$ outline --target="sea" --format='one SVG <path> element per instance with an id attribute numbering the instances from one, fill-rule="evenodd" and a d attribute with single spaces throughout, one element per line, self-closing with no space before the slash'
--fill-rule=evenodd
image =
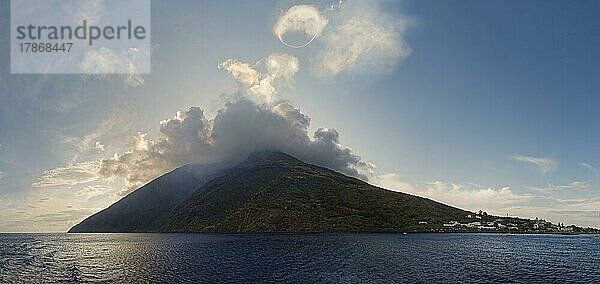
<path id="1" fill-rule="evenodd" d="M 495 234 L 414 234 L 0 234 L 0 283 L 600 283 L 600 235 L 535 235 L 517 234 L 513 235 Z"/>

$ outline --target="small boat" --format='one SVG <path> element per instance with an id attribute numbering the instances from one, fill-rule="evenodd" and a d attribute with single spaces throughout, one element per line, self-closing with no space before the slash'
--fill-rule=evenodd
<path id="1" fill-rule="evenodd" d="M 407 233 L 405 232 L 403 232 L 403 235 L 407 235 Z"/>

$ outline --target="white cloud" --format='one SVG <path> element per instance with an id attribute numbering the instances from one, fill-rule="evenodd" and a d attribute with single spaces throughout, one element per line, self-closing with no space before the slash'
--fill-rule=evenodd
<path id="1" fill-rule="evenodd" d="M 591 186 L 588 182 L 582 181 L 574 181 L 570 183 L 565 185 L 560 185 L 556 186 L 548 183 L 547 187 L 543 188 L 537 187 L 529 187 L 535 190 L 543 191 L 552 190 L 574 189 L 581 190 L 586 190 L 590 188 Z"/>
<path id="2" fill-rule="evenodd" d="M 157 147 L 155 142 L 147 138 L 147 134 L 139 133 L 135 136 L 131 149 L 121 154 L 115 154 L 113 157 L 100 160 L 100 165 L 99 175 L 106 179 L 123 179 L 127 184 L 127 188 L 120 194 L 124 195 L 172 169 L 177 166 L 169 161 L 159 153 L 159 147 Z M 168 145 L 165 139 L 165 145 Z"/>
<path id="3" fill-rule="evenodd" d="M 439 181 L 416 184 L 412 184 L 405 181 L 397 174 L 392 173 L 375 176 L 372 180 L 376 185 L 392 190 L 408 193 L 427 198 L 453 206 L 472 211 L 483 210 L 498 215 L 505 215 L 507 208 L 521 204 L 526 204 L 533 197 L 528 195 L 521 195 L 516 193 L 509 187 L 496 188 L 484 187 L 471 184 L 465 184 L 451 183 Z"/>
<path id="4" fill-rule="evenodd" d="M 592 187 L 587 182 L 575 181 L 567 185 L 559 186 L 550 186 L 546 188 L 529 188 L 537 191 L 529 194 L 519 193 L 509 187 L 494 188 L 462 183 L 452 183 L 440 181 L 415 184 L 403 180 L 397 173 L 375 175 L 371 180 L 374 184 L 391 190 L 399 191 L 424 197 L 457 207 L 472 211 L 482 210 L 495 215 L 504 215 L 508 213 L 512 216 L 531 218 L 541 217 L 556 223 L 561 222 L 583 226 L 591 226 L 600 227 L 600 211 L 600 198 L 566 200 L 553 196 L 558 192 L 549 190 L 575 189 L 586 190 Z"/>
<path id="5" fill-rule="evenodd" d="M 289 103 L 281 102 L 272 105 L 259 105 L 244 98 L 227 103 L 213 118 L 206 118 L 200 108 L 193 107 L 186 111 L 179 111 L 173 118 L 161 121 L 160 126 L 161 137 L 156 141 L 151 139 L 145 134 L 139 133 L 135 138 L 130 149 L 126 152 L 101 161 L 100 174 L 103 178 L 123 179 L 127 184 L 126 193 L 178 166 L 191 163 L 210 163 L 243 159 L 253 152 L 265 150 L 280 150 L 305 161 L 327 167 L 354 176 L 365 178 L 368 166 L 362 159 L 340 143 L 338 133 L 335 129 L 321 128 L 317 129 L 312 137 L 309 136 L 310 118 Z"/>
<path id="6" fill-rule="evenodd" d="M 514 155 L 509 158 L 515 161 L 526 163 L 534 165 L 539 168 L 540 174 L 545 175 L 546 173 L 556 171 L 558 167 L 558 163 L 555 161 L 549 158 L 542 158 L 530 156 L 518 155 Z"/>
<path id="7" fill-rule="evenodd" d="M 260 75 L 249 63 L 245 63 L 237 61 L 232 59 L 228 59 L 218 65 L 219 69 L 223 69 L 230 73 L 238 82 L 244 85 L 251 86 L 258 84 Z"/>
<path id="8" fill-rule="evenodd" d="M 100 47 L 102 48 L 90 50 L 86 52 L 80 64 L 81 72 L 88 74 L 105 74 L 118 73 L 122 70 L 126 68 L 126 63 L 117 53 L 112 50 L 105 47 Z"/>
<path id="9" fill-rule="evenodd" d="M 344 72 L 372 73 L 390 71 L 394 69 L 400 61 L 409 56 L 411 50 L 403 39 L 407 24 L 406 18 L 386 13 L 377 7 L 376 3 L 364 1 L 341 1 L 336 5 L 332 5 L 330 9 L 321 10 L 311 5 L 296 5 L 291 7 L 279 16 L 273 26 L 273 34 L 286 46 L 296 48 L 305 47 L 318 38 L 322 48 L 312 60 L 312 72 L 319 76 L 334 76 Z M 290 33 L 303 33 L 307 39 L 303 44 L 291 44 L 285 40 L 285 36 Z"/>
<path id="10" fill-rule="evenodd" d="M 280 15 L 273 26 L 273 33 L 280 41 L 280 42 L 289 47 L 296 48 L 304 47 L 310 44 L 313 40 L 319 36 L 327 25 L 328 21 L 315 6 L 309 5 L 296 5 L 291 7 Z M 284 38 L 285 34 L 297 32 L 303 33 L 307 38 L 307 42 L 300 44 L 289 44 Z"/>
<path id="11" fill-rule="evenodd" d="M 100 142 L 101 141 L 96 141 L 95 145 L 95 149 L 99 152 L 101 152 L 105 151 L 105 145 Z"/>
<path id="12" fill-rule="evenodd" d="M 10 203 L 0 204 L 0 230 L 16 232 L 31 232 L 35 231 L 44 232 L 64 232 L 85 218 L 107 207 L 117 201 L 119 197 L 116 194 L 118 188 L 112 188 L 106 185 L 100 185 L 100 180 L 89 184 L 82 184 L 67 186 L 46 187 L 42 190 L 32 190 L 24 192 L 22 196 L 17 199 L 10 200 L 4 199 Z M 0 194 L 0 198 L 5 197 Z"/>
<path id="13" fill-rule="evenodd" d="M 279 84 L 291 83 L 295 75 L 299 70 L 299 63 L 297 57 L 282 53 L 274 53 L 252 65 L 231 59 L 226 60 L 217 66 L 221 69 L 223 69 L 232 75 L 236 81 L 240 83 L 253 98 L 260 102 L 269 103 L 273 102 L 277 93 L 276 86 Z"/>
<path id="14" fill-rule="evenodd" d="M 315 74 L 322 76 L 334 76 L 344 72 L 379 72 L 392 70 L 399 62 L 410 54 L 411 50 L 405 42 L 403 37 L 407 22 L 402 18 L 386 14 L 369 2 L 350 1 L 345 3 L 331 13 L 332 19 L 329 26 L 320 38 L 325 47 L 319 52 L 313 61 L 312 68 Z"/>
<path id="15" fill-rule="evenodd" d="M 530 218 L 541 217 L 556 223 L 560 222 L 566 224 L 575 224 L 579 226 L 588 226 L 600 228 L 600 211 L 597 209 L 600 208 L 600 198 L 586 198 L 584 199 L 551 199 L 551 202 L 542 206 L 516 206 L 512 208 L 509 208 L 511 215 L 513 214 L 521 216 L 529 216 Z"/>
<path id="16" fill-rule="evenodd" d="M 76 195 L 85 197 L 89 199 L 94 197 L 99 196 L 106 194 L 112 190 L 113 189 L 104 186 L 98 185 L 91 185 L 85 187 L 77 192 Z"/>
<path id="17" fill-rule="evenodd" d="M 567 185 L 568 188 L 575 189 L 584 190 L 589 189 L 591 185 L 589 183 L 582 181 L 574 181 Z"/>
<path id="18" fill-rule="evenodd" d="M 403 180 L 399 174 L 393 173 L 388 173 L 386 174 L 375 175 L 372 181 L 375 185 L 391 190 L 403 192 L 407 192 L 407 193 L 415 191 L 414 185 Z"/>
<path id="19" fill-rule="evenodd" d="M 91 182 L 98 179 L 98 174 L 99 164 L 96 162 L 82 162 L 70 166 L 52 169 L 44 171 L 43 176 L 39 178 L 36 182 L 32 183 L 32 187 L 37 187 L 39 188 L 44 187 L 69 186 Z"/>
<path id="20" fill-rule="evenodd" d="M 90 132 L 82 136 L 77 136 L 67 135 L 60 133 L 62 139 L 61 143 L 71 144 L 74 148 L 74 152 L 68 164 L 74 164 L 78 162 L 80 158 L 85 157 L 94 151 L 94 155 L 102 152 L 105 146 L 99 139 L 112 141 L 119 139 L 128 132 L 132 124 L 131 119 L 131 108 L 126 104 L 122 104 L 111 112 L 107 118 L 100 123 Z"/>

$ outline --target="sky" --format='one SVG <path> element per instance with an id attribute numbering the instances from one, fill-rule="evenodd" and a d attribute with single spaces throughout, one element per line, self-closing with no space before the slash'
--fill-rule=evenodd
<path id="1" fill-rule="evenodd" d="M 186 163 L 209 163 L 240 158 L 257 149 L 281 149 L 309 162 L 326 166 L 389 189 L 410 193 L 469 210 L 481 210 L 498 215 L 518 216 L 600 228 L 600 138 L 599 115 L 600 17 L 599 1 L 302 1 L 151 1 L 151 73 L 122 75 L 10 74 L 10 12 L 8 0 L 0 0 L 0 216 L 0 232 L 62 232 L 152 179 Z"/>

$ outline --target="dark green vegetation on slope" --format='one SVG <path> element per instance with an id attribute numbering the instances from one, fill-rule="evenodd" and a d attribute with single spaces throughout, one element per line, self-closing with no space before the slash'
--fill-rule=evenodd
<path id="1" fill-rule="evenodd" d="M 155 232 L 164 224 L 177 206 L 191 194 L 205 183 L 212 179 L 229 165 L 223 164 L 205 166 L 199 165 L 187 165 L 179 168 L 158 178 L 136 190 L 109 207 L 91 216 L 69 230 L 69 232 Z"/>
<path id="2" fill-rule="evenodd" d="M 305 163 L 281 152 L 261 152 L 252 155 L 242 163 L 226 169 L 222 166 L 185 166 L 163 176 L 142 187 L 106 209 L 88 218 L 70 230 L 70 232 L 288 232 L 352 232 L 367 231 L 388 232 L 423 229 L 418 223 L 424 221 L 428 223 L 428 227 L 439 227 L 450 220 L 462 220 L 469 212 L 423 198 L 379 188 L 328 169 Z"/>
<path id="3" fill-rule="evenodd" d="M 182 204 L 163 227 L 162 231 L 193 232 L 330 232 L 353 231 L 402 231 L 417 227 L 419 221 L 424 221 L 441 226 L 443 222 L 452 219 L 462 220 L 468 212 L 423 198 L 379 188 L 328 169 L 308 164 L 280 152 L 268 152 L 251 156 L 247 160 L 223 175 L 207 183 Z"/>

